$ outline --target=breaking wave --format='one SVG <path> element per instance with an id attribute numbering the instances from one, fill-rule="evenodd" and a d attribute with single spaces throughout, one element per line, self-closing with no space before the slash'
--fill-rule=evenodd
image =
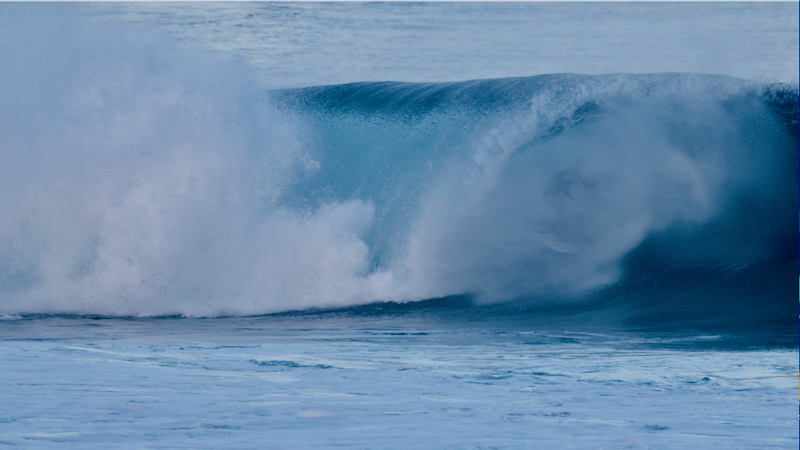
<path id="1" fill-rule="evenodd" d="M 0 34 L 0 136 L 0 314 L 89 314 L 147 316 L 176 314 L 190 316 L 251 315 L 310 308 L 330 308 L 389 301 L 402 302 L 465 295 L 480 304 L 508 301 L 571 302 L 647 285 L 681 298 L 682 288 L 761 274 L 747 301 L 795 281 L 773 267 L 797 266 L 798 196 L 798 86 L 757 83 L 711 75 L 675 74 L 582 76 L 566 74 L 440 84 L 367 83 L 260 92 L 238 64 L 181 48 L 113 33 L 102 37 L 53 29 L 20 43 L 20 25 L 8 24 Z M 782 294 L 757 301 L 788 302 Z"/>

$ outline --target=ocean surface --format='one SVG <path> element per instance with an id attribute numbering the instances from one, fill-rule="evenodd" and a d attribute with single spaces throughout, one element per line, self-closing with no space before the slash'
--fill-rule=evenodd
<path id="1" fill-rule="evenodd" d="M 798 284 L 798 3 L 330 3 L 0 4 L 0 448 L 124 448 L 793 449 L 799 446 L 794 399 L 798 394 L 798 333 L 794 305 Z"/>

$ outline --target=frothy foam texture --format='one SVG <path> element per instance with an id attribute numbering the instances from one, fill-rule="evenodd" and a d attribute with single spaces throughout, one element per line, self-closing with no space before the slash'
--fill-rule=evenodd
<path id="1" fill-rule="evenodd" d="M 746 95 L 753 87 L 738 80 L 687 76 L 552 77 L 436 85 L 397 85 L 393 91 L 380 84 L 324 88 L 315 95 L 330 99 L 338 89 L 350 92 L 325 104 L 309 93 L 286 92 L 264 96 L 237 63 L 124 33 L 77 32 L 57 21 L 2 22 L 0 53 L 0 133 L 3 137 L 0 171 L 0 314 L 55 313 L 206 316 L 252 314 L 383 301 L 408 301 L 466 293 L 488 302 L 528 296 L 573 296 L 613 284 L 624 276 L 623 259 L 647 238 L 675 227 L 698 228 L 724 220 L 744 192 L 765 196 L 762 213 L 786 203 L 789 190 L 774 184 L 784 178 L 785 133 L 762 104 Z M 769 243 L 759 241 L 729 256 L 703 249 L 704 261 L 735 258 L 743 265 L 758 262 L 758 252 L 770 254 Z M 768 237 L 784 234 L 785 217 L 774 228 L 758 231 Z M 387 94 L 392 100 L 369 111 L 368 102 Z"/>

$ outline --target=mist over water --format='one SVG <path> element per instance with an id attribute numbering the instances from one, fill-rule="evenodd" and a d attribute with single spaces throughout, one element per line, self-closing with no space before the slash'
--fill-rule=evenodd
<path id="1" fill-rule="evenodd" d="M 0 133 L 3 137 L 0 171 L 0 313 L 65 313 L 144 316 L 177 314 L 191 316 L 250 315 L 318 307 L 328 308 L 386 301 L 403 302 L 466 294 L 480 303 L 525 299 L 532 302 L 574 301 L 630 281 L 632 257 L 649 251 L 644 278 L 665 280 L 684 272 L 707 278 L 795 260 L 797 220 L 797 86 L 691 74 L 578 76 L 558 75 L 452 83 L 369 83 L 265 92 L 247 64 L 159 36 L 101 25 L 78 26 L 45 9 L 4 5 L 0 49 Z"/>

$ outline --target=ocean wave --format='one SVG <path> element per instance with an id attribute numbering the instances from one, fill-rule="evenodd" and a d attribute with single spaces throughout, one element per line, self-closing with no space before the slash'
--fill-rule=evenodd
<path id="1" fill-rule="evenodd" d="M 0 314 L 38 313 L 125 316 L 183 315 L 190 316 L 251 315 L 284 311 L 467 296 L 480 304 L 508 301 L 571 303 L 633 286 L 694 286 L 797 262 L 797 86 L 759 83 L 719 76 L 686 74 L 554 75 L 454 83 L 365 83 L 260 92 L 238 64 L 126 35 L 97 36 L 52 32 L 39 40 L 0 47 L 5 68 L 0 73 L 2 152 L 0 162 Z M 784 286 L 784 278 L 760 274 L 759 286 Z"/>

